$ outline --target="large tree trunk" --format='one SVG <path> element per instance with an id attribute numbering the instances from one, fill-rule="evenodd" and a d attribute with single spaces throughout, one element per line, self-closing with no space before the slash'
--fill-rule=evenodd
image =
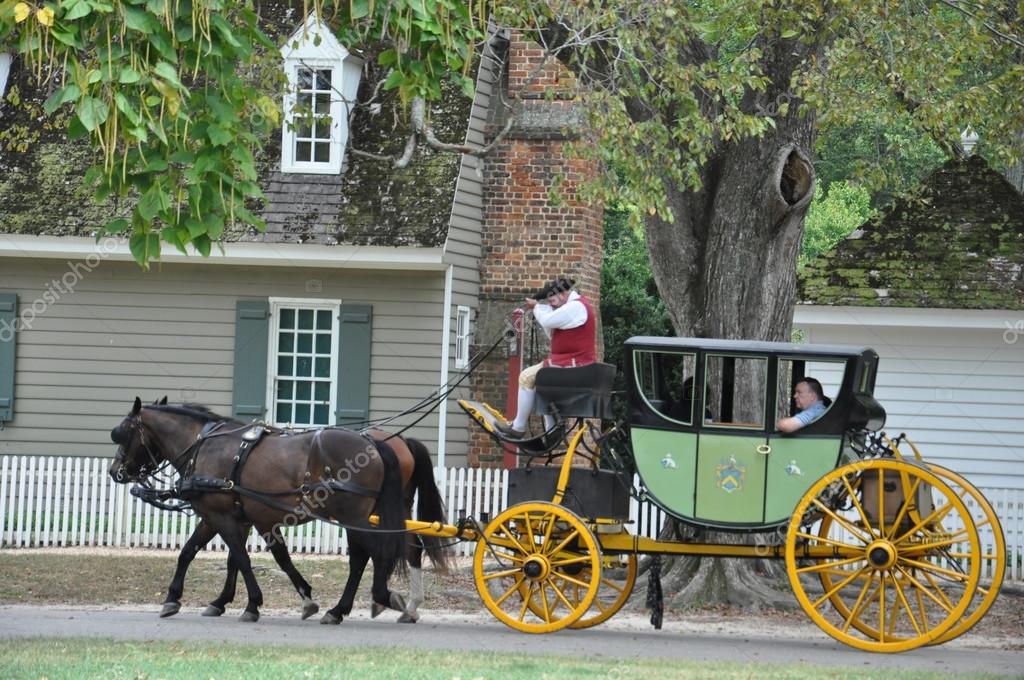
<path id="1" fill-rule="evenodd" d="M 725 146 L 706 167 L 700 192 L 668 190 L 676 221 L 669 224 L 653 216 L 645 222 L 648 249 L 656 282 L 680 336 L 789 341 L 795 297 L 796 264 L 805 216 L 813 195 L 814 173 L 811 161 L 815 132 L 813 116 L 796 116 L 795 105 L 787 117 L 776 118 L 777 127 L 763 137 Z M 674 558 L 664 563 L 663 582 L 666 603 L 672 606 L 722 603 L 748 608 L 796 606 L 780 579 L 785 571 L 780 561 L 707 558 Z M 776 534 L 753 536 L 708 531 L 695 540 L 722 543 L 752 542 L 777 543 L 782 539 Z M 674 523 L 666 532 L 687 532 L 686 528 Z M 757 393 L 762 385 L 749 385 Z M 638 601 L 644 589 L 638 588 Z"/>

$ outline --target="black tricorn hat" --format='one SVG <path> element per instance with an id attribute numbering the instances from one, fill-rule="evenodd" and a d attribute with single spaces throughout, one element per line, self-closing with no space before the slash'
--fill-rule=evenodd
<path id="1" fill-rule="evenodd" d="M 542 301 L 547 299 L 550 295 L 567 291 L 572 289 L 575 284 L 574 280 L 563 277 L 559 277 L 548 282 L 546 285 L 531 297 L 536 300 Z"/>

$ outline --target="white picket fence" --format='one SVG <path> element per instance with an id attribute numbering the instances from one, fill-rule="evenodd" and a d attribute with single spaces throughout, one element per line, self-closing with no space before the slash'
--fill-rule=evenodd
<path id="1" fill-rule="evenodd" d="M 72 457 L 0 456 L 0 547 L 99 546 L 180 550 L 196 526 L 196 516 L 159 510 L 130 495 L 127 485 L 115 484 L 108 474 L 110 459 Z M 507 470 L 451 468 L 435 471 L 449 511 L 449 523 L 456 524 L 462 514 L 476 518 L 496 516 L 506 505 L 508 482 Z M 1024 491 L 1007 489 L 982 489 L 983 493 L 995 508 L 1003 525 L 1008 555 L 1006 580 L 1024 581 Z M 344 530 L 320 521 L 297 526 L 288 526 L 282 529 L 291 552 L 331 554 L 348 553 Z M 630 508 L 631 533 L 656 538 L 667 515 L 653 504 L 633 502 Z M 254 531 L 249 538 L 250 551 L 264 550 L 263 543 Z M 990 527 L 981 527 L 983 549 L 992 544 Z M 463 555 L 471 554 L 475 544 L 464 541 L 455 547 Z M 207 547 L 212 550 L 226 550 L 219 537 Z"/>

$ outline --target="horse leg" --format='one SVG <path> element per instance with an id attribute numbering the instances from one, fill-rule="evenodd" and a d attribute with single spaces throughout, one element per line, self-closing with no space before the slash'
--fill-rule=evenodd
<path id="1" fill-rule="evenodd" d="M 423 549 L 418 536 L 411 536 L 406 552 L 409 568 L 410 598 L 405 610 L 398 620 L 399 623 L 415 623 L 419 620 L 418 606 L 424 602 L 424 596 L 422 576 L 422 561 Z"/>
<path id="2" fill-rule="evenodd" d="M 230 520 L 224 530 L 219 532 L 229 548 L 229 560 L 233 563 L 235 568 L 240 571 L 246 586 L 248 600 L 245 609 L 238 620 L 245 622 L 254 622 L 259 620 L 259 608 L 263 603 L 263 596 L 260 588 L 255 578 L 250 559 L 246 550 L 244 537 L 247 531 L 243 533 L 242 528 L 248 528 Z"/>
<path id="3" fill-rule="evenodd" d="M 388 608 L 406 613 L 406 604 L 404 599 L 399 593 L 388 590 L 387 575 L 384 569 L 380 567 L 378 555 L 373 555 L 374 568 L 372 588 L 371 618 L 375 618 Z"/>
<path id="4" fill-rule="evenodd" d="M 160 613 L 161 618 L 172 616 L 180 611 L 180 599 L 183 593 L 185 575 L 197 552 L 203 548 L 216 534 L 213 528 L 204 520 L 200 520 L 192 534 L 180 552 L 175 573 L 169 586 L 166 598 Z"/>
<path id="5" fill-rule="evenodd" d="M 369 555 L 359 538 L 357 533 L 349 530 L 349 574 L 344 591 L 336 606 L 327 612 L 321 619 L 321 624 L 339 624 L 345 616 L 350 614 L 353 606 L 356 593 L 367 563 L 369 559 Z"/>
<path id="6" fill-rule="evenodd" d="M 237 584 L 238 566 L 234 563 L 229 552 L 226 567 L 226 576 L 224 585 L 221 592 L 215 600 L 209 603 L 202 613 L 202 616 L 209 617 L 218 617 L 224 614 L 226 610 L 226 605 L 234 600 Z M 240 538 L 244 541 L 248 534 L 251 527 L 247 525 L 240 528 Z"/>
<path id="7" fill-rule="evenodd" d="M 279 567 L 287 574 L 297 592 L 302 600 L 302 620 L 306 619 L 319 611 L 319 606 L 311 597 L 311 587 L 294 565 L 291 559 L 284 540 L 277 525 L 273 525 L 268 531 L 261 531 L 272 554 Z"/>

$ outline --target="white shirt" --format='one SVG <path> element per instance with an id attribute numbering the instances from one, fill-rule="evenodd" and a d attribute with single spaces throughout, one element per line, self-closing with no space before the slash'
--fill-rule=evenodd
<path id="1" fill-rule="evenodd" d="M 581 326 L 586 323 L 588 315 L 586 306 L 581 302 L 579 293 L 572 291 L 566 303 L 556 309 L 545 303 L 538 303 L 533 310 L 534 317 L 541 326 L 546 336 L 550 339 L 552 330 L 556 329 L 567 330 Z"/>

